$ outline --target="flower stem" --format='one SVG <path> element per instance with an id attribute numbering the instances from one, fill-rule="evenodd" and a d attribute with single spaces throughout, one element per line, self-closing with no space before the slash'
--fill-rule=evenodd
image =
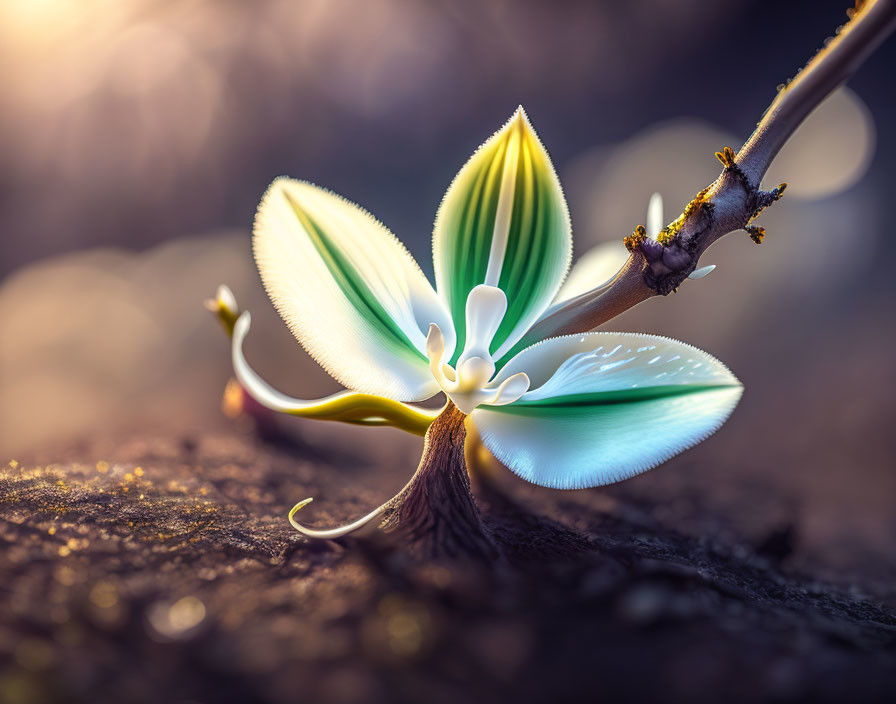
<path id="1" fill-rule="evenodd" d="M 483 520 L 472 494 L 464 456 L 465 430 L 464 424 L 465 416 L 450 402 L 428 429 L 420 463 L 416 472 L 404 489 L 390 502 L 385 512 L 382 527 L 388 531 L 400 534 L 421 558 L 459 558 L 490 562 L 499 558 L 500 551 Z"/>

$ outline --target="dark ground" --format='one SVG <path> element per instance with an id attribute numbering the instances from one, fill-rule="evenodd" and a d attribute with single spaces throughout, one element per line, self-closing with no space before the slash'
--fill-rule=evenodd
<path id="1" fill-rule="evenodd" d="M 535 534 L 512 557 L 511 563 L 489 572 L 446 564 L 415 564 L 384 545 L 307 544 L 286 524 L 285 513 L 298 498 L 318 497 L 306 520 L 315 525 L 362 514 L 386 497 L 355 487 L 344 456 L 325 457 L 303 445 L 277 449 L 242 436 L 210 435 L 176 441 L 146 438 L 65 449 L 66 464 L 24 463 L 2 468 L 0 498 L 2 586 L 0 590 L 0 701 L 9 704 L 56 702 L 337 702 L 574 701 L 894 701 L 896 689 L 896 601 L 891 593 L 869 593 L 861 575 L 844 575 L 838 587 L 815 579 L 810 565 L 792 563 L 793 530 L 786 524 L 759 541 L 732 536 L 722 516 L 703 516 L 696 535 L 683 515 L 612 490 L 540 494 L 538 510 L 584 535 L 578 554 L 559 563 L 546 558 Z"/>

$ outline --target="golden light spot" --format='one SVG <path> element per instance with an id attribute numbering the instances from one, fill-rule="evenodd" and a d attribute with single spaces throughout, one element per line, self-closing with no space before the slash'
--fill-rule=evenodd
<path id="1" fill-rule="evenodd" d="M 430 621 L 429 613 L 423 605 L 407 602 L 397 595 L 388 595 L 381 600 L 378 609 L 379 613 L 385 617 L 385 628 L 390 649 L 397 655 L 404 657 L 409 657 L 417 654 L 424 646 Z"/>
<path id="2" fill-rule="evenodd" d="M 56 527 L 55 526 L 51 526 L 48 530 L 48 534 L 51 535 L 55 535 L 56 531 Z"/>
<path id="3" fill-rule="evenodd" d="M 78 549 L 79 545 L 79 541 L 75 538 L 69 538 L 66 544 L 67 546 L 70 550 L 74 550 Z"/>
<path id="4" fill-rule="evenodd" d="M 834 196 L 855 185 L 866 174 L 874 155 L 876 140 L 876 128 L 870 111 L 861 98 L 847 88 L 841 88 L 834 92 L 804 121 L 785 145 L 770 167 L 765 178 L 770 184 L 786 179 L 793 184 L 788 194 L 798 198 L 810 200 Z"/>
<path id="5" fill-rule="evenodd" d="M 9 465 L 12 469 L 16 469 L 19 465 L 18 461 L 17 461 L 13 459 L 9 461 Z"/>
<path id="6" fill-rule="evenodd" d="M 75 582 L 75 571 L 70 567 L 64 566 L 56 569 L 55 576 L 56 580 L 61 584 L 65 586 L 72 586 Z"/>
<path id="7" fill-rule="evenodd" d="M 227 418 L 238 418 L 244 411 L 244 402 L 243 389 L 236 379 L 231 378 L 227 383 L 224 390 L 221 403 L 222 411 Z"/>
<path id="8" fill-rule="evenodd" d="M 126 473 L 124 476 L 124 480 L 127 482 L 133 482 L 135 478 L 134 474 L 130 473 Z"/>
<path id="9" fill-rule="evenodd" d="M 92 604 L 99 608 L 104 609 L 114 608 L 119 602 L 118 592 L 114 584 L 106 581 L 100 581 L 91 589 L 89 598 Z"/>
<path id="10" fill-rule="evenodd" d="M 99 461 L 96 465 L 96 470 L 101 473 L 104 474 L 108 473 L 110 467 L 108 462 L 104 461 Z"/>
<path id="11" fill-rule="evenodd" d="M 143 468 L 138 466 L 134 469 L 134 473 L 137 477 L 141 477 L 144 476 L 144 472 Z"/>
<path id="12" fill-rule="evenodd" d="M 58 555 L 61 557 L 67 557 L 71 552 L 71 550 L 66 546 L 60 546 L 58 549 Z"/>
<path id="13" fill-rule="evenodd" d="M 415 654 L 420 650 L 423 642 L 423 633 L 419 620 L 409 613 L 400 613 L 392 616 L 388 619 L 387 628 L 390 646 L 396 654 L 407 656 Z"/>
<path id="14" fill-rule="evenodd" d="M 190 631 L 200 625 L 206 617 L 206 608 L 203 602 L 195 596 L 186 596 L 171 604 L 164 602 L 158 602 L 150 607 L 147 613 L 147 618 L 154 631 L 165 638 L 174 639 L 183 637 Z"/>

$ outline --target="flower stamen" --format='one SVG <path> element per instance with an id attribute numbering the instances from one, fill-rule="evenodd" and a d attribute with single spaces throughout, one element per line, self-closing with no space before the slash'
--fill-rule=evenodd
<path id="1" fill-rule="evenodd" d="M 525 373 L 518 373 L 505 380 L 497 388 L 491 384 L 496 368 L 489 349 L 506 312 L 507 304 L 505 293 L 496 287 L 483 284 L 473 288 L 468 297 L 466 305 L 466 339 L 464 349 L 454 369 L 445 361 L 446 351 L 444 337 L 438 325 L 431 324 L 427 338 L 427 353 L 432 374 L 442 389 L 461 412 L 468 414 L 482 403 L 505 405 L 519 399 L 529 389 L 529 379 Z"/>

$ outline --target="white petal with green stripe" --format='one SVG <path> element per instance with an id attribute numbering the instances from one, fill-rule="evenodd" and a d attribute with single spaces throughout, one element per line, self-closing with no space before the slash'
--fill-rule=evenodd
<path id="1" fill-rule="evenodd" d="M 454 330 L 445 307 L 415 261 L 400 242 L 368 212 L 341 197 L 305 182 L 280 177 L 272 184 L 261 201 L 255 221 L 253 244 L 257 265 L 267 291 L 278 311 L 304 347 L 332 376 L 349 388 L 402 401 L 421 400 L 438 392 L 439 386 L 430 374 L 426 353 L 426 334 L 431 323 L 439 324 L 449 349 L 454 347 Z"/>
<path id="2" fill-rule="evenodd" d="M 590 333 L 550 339 L 527 348 L 510 360 L 496 377 L 493 384 L 522 372 L 528 374 L 532 388 L 515 403 L 500 407 L 479 406 L 471 415 L 487 449 L 519 476 L 538 485 L 562 489 L 586 488 L 619 481 L 651 468 L 705 439 L 723 424 L 741 398 L 742 386 L 730 371 L 711 355 L 678 341 L 650 335 L 619 333 Z"/>
<path id="3" fill-rule="evenodd" d="M 496 360 L 508 351 L 551 303 L 565 276 L 571 256 L 571 231 L 567 206 L 556 174 L 549 157 L 521 107 L 505 126 L 479 148 L 457 175 L 443 199 L 435 222 L 433 246 L 437 288 L 450 310 L 457 330 L 458 344 L 451 362 L 455 363 L 464 345 L 465 308 L 468 294 L 476 285 L 485 284 L 503 289 L 508 301 L 508 310 L 493 340 L 490 351 Z"/>

